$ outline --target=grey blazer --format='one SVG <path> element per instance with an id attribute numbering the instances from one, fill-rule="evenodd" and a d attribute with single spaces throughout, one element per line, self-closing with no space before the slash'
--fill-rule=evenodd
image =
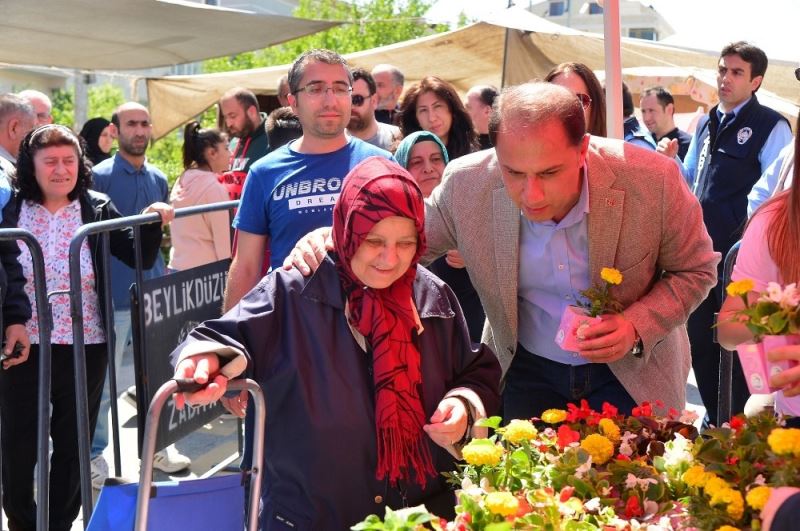
<path id="1" fill-rule="evenodd" d="M 588 217 L 590 269 L 593 283 L 598 281 L 601 267 L 615 267 L 621 271 L 625 280 L 613 290 L 644 343 L 644 357 L 627 356 L 608 365 L 636 402 L 662 400 L 667 407 L 685 408 L 685 388 L 691 361 L 685 322 L 716 283 L 719 253 L 714 252 L 703 221 L 700 205 L 687 187 L 675 162 L 665 156 L 619 141 L 592 136 L 587 156 L 590 210 Z M 494 149 L 462 157 L 448 165 L 442 183 L 426 201 L 426 231 L 428 247 L 425 259 L 430 260 L 454 248 L 459 249 L 487 315 L 482 341 L 494 349 L 505 374 L 516 351 L 518 322 L 517 291 L 520 264 L 519 249 L 520 211 L 506 194 Z"/>

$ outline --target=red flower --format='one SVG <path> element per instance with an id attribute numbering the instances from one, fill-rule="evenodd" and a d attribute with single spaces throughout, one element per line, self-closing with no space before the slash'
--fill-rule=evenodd
<path id="1" fill-rule="evenodd" d="M 656 400 L 655 401 L 655 405 L 660 409 L 662 409 L 664 407 L 664 403 L 662 400 L 658 399 Z"/>
<path id="2" fill-rule="evenodd" d="M 518 507 L 516 517 L 522 517 L 526 515 L 532 511 L 532 507 L 525 496 L 518 496 Z"/>
<path id="3" fill-rule="evenodd" d="M 733 455 L 731 455 L 731 456 L 727 458 L 726 463 L 729 465 L 735 465 L 738 463 L 739 459 L 737 456 Z"/>
<path id="4" fill-rule="evenodd" d="M 670 407 L 668 411 L 668 417 L 672 420 L 678 419 L 680 416 L 680 412 L 674 408 Z"/>
<path id="5" fill-rule="evenodd" d="M 740 416 L 734 416 L 729 422 L 731 429 L 737 432 L 744 427 L 746 423 L 744 419 Z"/>
<path id="6" fill-rule="evenodd" d="M 630 462 L 631 461 L 630 457 L 623 454 L 618 454 L 615 459 L 621 461 L 626 461 Z"/>
<path id="7" fill-rule="evenodd" d="M 614 418 L 618 416 L 618 408 L 612 405 L 605 401 L 602 405 L 602 411 L 601 416 L 604 418 Z"/>
<path id="8" fill-rule="evenodd" d="M 571 429 L 568 425 L 562 424 L 559 428 L 557 434 L 557 444 L 561 450 L 568 446 L 572 443 L 580 441 L 580 433 Z"/>
<path id="9" fill-rule="evenodd" d="M 653 415 L 652 408 L 649 402 L 645 401 L 639 406 L 632 408 L 632 416 L 637 417 L 643 416 L 644 417 L 649 417 Z"/>
<path id="10" fill-rule="evenodd" d="M 627 500 L 624 513 L 626 518 L 633 518 L 643 515 L 643 510 L 638 495 L 634 494 Z"/>
<path id="11" fill-rule="evenodd" d="M 572 496 L 574 492 L 574 487 L 570 486 L 565 486 L 561 491 L 559 496 L 559 500 L 562 504 L 563 503 L 567 502 Z"/>
<path id="12" fill-rule="evenodd" d="M 587 418 L 591 415 L 596 413 L 588 406 L 588 400 L 582 399 L 580 403 L 580 408 L 576 406 L 572 403 L 567 404 L 568 413 L 567 416 L 567 421 L 572 422 L 576 422 Z"/>

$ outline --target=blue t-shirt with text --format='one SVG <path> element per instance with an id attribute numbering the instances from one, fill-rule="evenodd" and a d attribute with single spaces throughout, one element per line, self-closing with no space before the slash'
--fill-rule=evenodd
<path id="1" fill-rule="evenodd" d="M 300 238 L 314 229 L 331 225 L 333 206 L 340 193 L 343 179 L 356 164 L 371 156 L 380 156 L 394 160 L 390 153 L 355 138 L 349 138 L 348 143 L 337 151 L 323 154 L 305 154 L 294 151 L 291 147 L 293 142 L 275 150 L 252 165 L 245 183 L 239 208 L 233 226 L 239 230 L 254 234 L 270 236 L 271 268 L 278 268 Z"/>

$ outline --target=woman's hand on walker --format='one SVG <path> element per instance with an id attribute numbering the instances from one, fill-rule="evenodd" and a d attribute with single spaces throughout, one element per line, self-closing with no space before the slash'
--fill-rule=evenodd
<path id="1" fill-rule="evenodd" d="M 187 357 L 178 364 L 174 375 L 176 379 L 189 379 L 201 384 L 207 384 L 201 389 L 192 393 L 175 393 L 175 405 L 181 411 L 186 403 L 196 406 L 214 403 L 221 398 L 226 391 L 228 379 L 223 375 L 217 374 L 220 368 L 219 359 L 216 354 L 210 353 Z"/>

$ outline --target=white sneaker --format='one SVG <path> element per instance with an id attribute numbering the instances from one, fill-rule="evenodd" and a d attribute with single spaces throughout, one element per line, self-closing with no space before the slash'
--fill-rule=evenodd
<path id="1" fill-rule="evenodd" d="M 163 472 L 170 474 L 182 471 L 190 467 L 191 465 L 191 459 L 188 457 L 178 452 L 174 445 L 171 445 L 164 449 L 155 453 L 154 458 L 153 467 Z"/>
<path id="2" fill-rule="evenodd" d="M 91 468 L 91 482 L 93 489 L 100 490 L 103 486 L 106 479 L 108 478 L 109 470 L 108 464 L 102 455 L 92 459 L 90 464 Z"/>

